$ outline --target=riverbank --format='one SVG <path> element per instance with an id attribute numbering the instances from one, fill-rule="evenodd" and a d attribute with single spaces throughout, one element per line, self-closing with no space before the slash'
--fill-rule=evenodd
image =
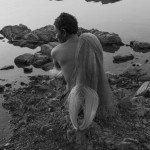
<path id="1" fill-rule="evenodd" d="M 110 121 L 110 123 L 104 121 L 96 120 L 94 122 L 84 133 L 74 131 L 70 122 L 66 108 L 64 106 L 64 100 L 60 100 L 65 88 L 65 83 L 63 78 L 58 78 L 52 79 L 48 76 L 35 76 L 29 77 L 30 81 L 29 83 L 17 89 L 9 88 L 3 92 L 4 100 L 3 107 L 8 110 L 11 115 L 10 127 L 12 128 L 13 134 L 8 143 L 1 146 L 0 149 L 15 150 L 13 149 L 22 150 L 36 149 L 49 150 L 71 150 L 69 149 L 78 150 L 89 149 L 87 150 L 106 149 L 111 150 L 115 149 L 119 150 L 134 149 L 146 150 L 150 149 L 150 127 L 149 129 L 150 121 L 150 96 L 149 91 L 143 91 L 139 88 L 150 79 L 145 78 L 145 72 L 133 65 L 133 67 L 124 71 L 122 74 L 118 75 L 107 73 L 107 74 L 111 88 L 114 94 L 118 110 L 116 119 Z M 146 86 L 149 87 L 150 83 Z"/>

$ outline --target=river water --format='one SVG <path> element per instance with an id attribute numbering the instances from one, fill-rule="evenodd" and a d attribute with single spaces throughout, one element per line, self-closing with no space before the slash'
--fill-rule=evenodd
<path id="1" fill-rule="evenodd" d="M 66 0 L 62 1 L 36 0 L 0 0 L 0 29 L 8 25 L 19 25 L 20 23 L 25 25 L 32 30 L 43 27 L 50 24 L 52 25 L 55 19 L 61 12 L 65 12 L 70 13 L 76 17 L 78 21 L 80 27 L 88 29 L 94 28 L 103 31 L 118 33 L 124 43 L 129 44 L 129 42 L 133 40 L 137 40 L 143 42 L 150 42 L 150 4 L 150 0 L 143 0 L 145 1 L 137 0 L 123 0 L 119 2 L 111 4 L 103 5 L 99 2 L 100 3 L 91 2 L 87 2 L 84 0 Z M 131 65 L 131 61 L 125 63 L 117 64 L 112 64 L 113 55 L 118 54 L 122 54 L 133 53 L 136 57 L 135 62 L 139 62 L 143 64 L 145 60 L 150 58 L 150 52 L 146 53 L 141 53 L 133 51 L 130 47 L 122 46 L 117 51 L 113 51 L 111 48 L 106 52 L 104 52 L 104 65 L 106 71 L 110 71 L 115 73 L 120 72 L 125 68 L 130 65 Z M 34 53 L 40 50 L 40 48 L 33 50 L 26 48 L 22 48 L 8 44 L 6 39 L 0 41 L 0 68 L 6 65 L 14 65 L 14 59 L 15 57 L 24 53 Z M 23 70 L 18 68 L 15 65 L 15 68 L 11 70 L 7 71 L 0 71 L 0 79 L 4 79 L 8 82 L 12 82 L 12 80 L 18 80 L 23 77 L 26 77 L 27 75 L 23 73 Z M 6 111 L 0 106 L 0 138 L 0 140 L 5 133 L 5 137 L 8 133 L 7 131 L 8 127 L 7 128 L 9 117 L 10 117 Z M 34 69 L 31 75 L 44 74 L 48 74 L 48 72 L 45 72 L 40 69 Z M 150 65 L 148 62 L 145 68 L 149 70 Z M 4 80 L 0 80 L 0 84 L 5 84 Z M 1 105 L 3 99 L 0 96 L 0 105 Z"/>

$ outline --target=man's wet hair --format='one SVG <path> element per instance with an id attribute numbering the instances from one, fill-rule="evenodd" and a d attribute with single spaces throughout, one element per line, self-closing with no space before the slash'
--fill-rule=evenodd
<path id="1" fill-rule="evenodd" d="M 77 20 L 73 15 L 66 13 L 64 13 L 64 12 L 60 14 L 55 20 L 54 24 L 58 30 L 62 31 L 64 30 L 69 34 L 76 34 L 78 31 L 78 24 Z"/>

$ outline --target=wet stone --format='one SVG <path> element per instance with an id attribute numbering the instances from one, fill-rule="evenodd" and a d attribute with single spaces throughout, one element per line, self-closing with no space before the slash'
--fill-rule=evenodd
<path id="1" fill-rule="evenodd" d="M 136 93 L 136 96 L 143 96 L 147 98 L 150 98 L 150 81 L 146 81 L 148 82 L 144 82 L 141 86 Z"/>
<path id="2" fill-rule="evenodd" d="M 125 56 L 119 55 L 117 55 L 113 57 L 113 62 L 116 63 L 127 62 L 125 61 L 133 60 L 134 59 L 134 55 L 132 54 L 128 54 L 130 55 L 123 55 Z"/>
<path id="3" fill-rule="evenodd" d="M 33 68 L 31 66 L 30 68 L 26 67 L 22 69 L 25 71 L 23 72 L 27 74 L 28 73 L 32 73 L 33 72 Z"/>
<path id="4" fill-rule="evenodd" d="M 2 93 L 4 91 L 5 87 L 6 86 L 0 85 L 0 93 Z"/>
<path id="5" fill-rule="evenodd" d="M 10 87 L 13 86 L 9 83 L 6 83 L 5 85 L 6 87 Z"/>
<path id="6" fill-rule="evenodd" d="M 14 69 L 14 66 L 12 65 L 8 65 L 10 66 L 5 66 L 0 69 L 1 70 L 5 70 Z"/>

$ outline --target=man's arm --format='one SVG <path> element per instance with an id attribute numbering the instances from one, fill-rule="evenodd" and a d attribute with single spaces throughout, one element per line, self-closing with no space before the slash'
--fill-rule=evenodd
<path id="1" fill-rule="evenodd" d="M 61 67 L 57 61 L 53 58 L 53 62 L 54 66 L 57 70 L 61 70 Z"/>
<path id="2" fill-rule="evenodd" d="M 58 53 L 56 49 L 54 48 L 51 52 L 51 56 L 53 60 L 54 68 L 55 69 L 50 70 L 50 74 L 53 76 L 58 76 L 59 77 L 60 76 L 61 78 L 62 74 L 61 67 L 58 62 L 58 58 L 57 60 L 58 56 Z"/>
<path id="3" fill-rule="evenodd" d="M 51 56 L 53 60 L 54 67 L 58 70 L 62 69 L 61 68 L 60 64 L 58 62 L 60 61 L 58 60 L 59 56 L 58 57 L 59 53 L 57 46 L 56 47 L 52 49 L 51 54 Z"/>

